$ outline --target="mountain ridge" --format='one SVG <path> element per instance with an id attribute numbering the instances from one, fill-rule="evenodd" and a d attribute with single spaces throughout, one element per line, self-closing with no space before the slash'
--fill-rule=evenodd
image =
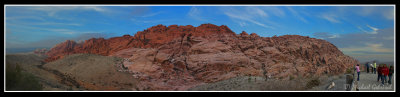
<path id="1" fill-rule="evenodd" d="M 94 38 L 87 40 L 83 43 L 79 44 L 73 41 L 67 41 L 56 46 L 46 53 L 50 57 L 45 61 L 49 62 L 59 59 L 66 55 L 81 53 L 88 53 L 97 54 L 105 56 L 115 56 L 125 59 L 120 65 L 127 68 L 131 74 L 140 80 L 137 90 L 186 90 L 192 87 L 206 83 L 211 83 L 220 81 L 239 76 L 259 76 L 268 79 L 278 79 L 287 80 L 292 77 L 297 78 L 327 75 L 336 75 L 344 73 L 348 69 L 360 62 L 344 54 L 334 45 L 324 40 L 297 35 L 290 35 L 267 37 L 261 37 L 254 33 L 248 34 L 244 31 L 240 34 L 236 34 L 230 30 L 226 25 L 218 26 L 211 24 L 203 24 L 197 27 L 194 27 L 190 25 L 184 26 L 171 25 L 167 27 L 163 25 L 158 25 L 137 33 L 133 36 L 127 35 L 108 39 L 100 38 L 96 39 Z"/>

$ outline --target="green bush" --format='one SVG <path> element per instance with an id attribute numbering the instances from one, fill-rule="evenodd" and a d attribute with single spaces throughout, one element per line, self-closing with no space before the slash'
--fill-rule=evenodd
<path id="1" fill-rule="evenodd" d="M 42 90 L 42 86 L 39 83 L 35 76 L 26 72 L 22 72 L 22 68 L 17 64 L 13 68 L 11 65 L 7 64 L 6 67 L 6 90 L 9 91 L 23 91 Z"/>

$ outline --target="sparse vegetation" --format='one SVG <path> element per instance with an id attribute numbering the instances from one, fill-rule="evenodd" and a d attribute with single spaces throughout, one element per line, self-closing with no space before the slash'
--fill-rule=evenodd
<path id="1" fill-rule="evenodd" d="M 294 76 L 290 75 L 289 78 L 289 80 L 293 80 L 294 78 Z"/>
<path id="2" fill-rule="evenodd" d="M 311 79 L 311 80 L 307 82 L 306 88 L 309 89 L 316 86 L 320 85 L 320 83 L 321 83 L 319 79 L 313 78 L 315 79 Z"/>
<path id="3" fill-rule="evenodd" d="M 31 74 L 27 73 L 28 72 L 23 72 L 21 67 L 17 64 L 15 64 L 15 66 L 10 65 L 12 64 L 6 64 L 6 90 L 9 91 L 27 91 L 38 90 L 42 90 L 42 85 L 40 84 L 39 83 L 36 77 Z"/>
<path id="4" fill-rule="evenodd" d="M 352 68 L 347 68 L 346 70 L 346 74 L 350 74 L 354 73 L 354 67 L 350 67 Z"/>

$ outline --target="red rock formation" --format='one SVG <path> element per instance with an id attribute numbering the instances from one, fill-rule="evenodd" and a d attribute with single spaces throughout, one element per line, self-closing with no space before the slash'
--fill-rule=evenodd
<path id="1" fill-rule="evenodd" d="M 108 55 L 120 50 L 133 47 L 140 48 L 151 48 L 149 47 L 155 48 L 171 41 L 178 38 L 182 40 L 185 37 L 198 36 L 202 37 L 207 36 L 214 35 L 222 37 L 223 36 L 233 36 L 236 34 L 231 31 L 226 25 L 218 26 L 211 24 L 203 24 L 198 27 L 194 27 L 190 25 L 184 26 L 171 25 L 168 27 L 161 25 L 154 26 L 143 31 L 137 32 L 135 36 L 124 35 L 123 37 L 116 37 L 108 39 L 107 40 L 103 38 L 97 38 L 99 39 L 94 38 L 87 40 L 83 43 L 78 44 L 75 41 L 69 40 L 66 41 L 53 47 L 47 54 L 50 57 L 44 61 L 48 62 L 53 61 L 61 58 L 66 55 L 78 53 L 88 53 L 104 55 Z"/>
<path id="2" fill-rule="evenodd" d="M 200 84 L 219 81 L 238 76 L 247 75 L 260 76 L 274 78 L 287 79 L 291 76 L 296 77 L 301 76 L 305 77 L 314 76 L 318 76 L 326 74 L 337 74 L 344 73 L 347 68 L 359 62 L 345 55 L 332 44 L 324 40 L 295 35 L 288 35 L 276 37 L 261 37 L 254 33 L 249 35 L 244 31 L 239 35 L 237 35 L 224 25 L 220 26 L 209 24 L 204 24 L 197 27 L 171 25 L 167 27 L 162 25 L 158 25 L 137 33 L 134 37 L 126 35 L 126 36 L 107 39 L 90 39 L 81 44 L 78 44 L 72 41 L 67 41 L 56 46 L 47 53 L 49 57 L 46 61 L 52 61 L 61 58 L 66 55 L 77 53 L 91 53 L 103 55 L 116 56 L 125 58 L 123 65 L 128 68 L 133 75 L 141 80 L 138 86 L 139 90 L 185 90 L 189 88 Z"/>
<path id="3" fill-rule="evenodd" d="M 240 32 L 240 36 L 248 36 L 248 33 L 244 31 L 243 30 L 241 34 Z"/>

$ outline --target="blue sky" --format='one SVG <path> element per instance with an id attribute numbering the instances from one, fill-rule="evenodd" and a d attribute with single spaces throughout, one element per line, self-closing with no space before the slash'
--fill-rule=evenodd
<path id="1" fill-rule="evenodd" d="M 394 60 L 394 6 L 6 6 L 6 48 L 49 48 L 60 42 L 70 39 L 80 41 L 93 37 L 103 37 L 108 38 L 128 34 L 133 35 L 137 32 L 158 24 L 169 25 L 189 25 L 198 26 L 204 23 L 210 23 L 218 25 L 226 25 L 238 34 L 243 31 L 250 33 L 256 33 L 261 36 L 266 37 L 277 36 L 289 34 L 303 35 L 326 40 L 332 43 L 345 53 L 361 61 L 373 60 L 390 61 Z"/>

